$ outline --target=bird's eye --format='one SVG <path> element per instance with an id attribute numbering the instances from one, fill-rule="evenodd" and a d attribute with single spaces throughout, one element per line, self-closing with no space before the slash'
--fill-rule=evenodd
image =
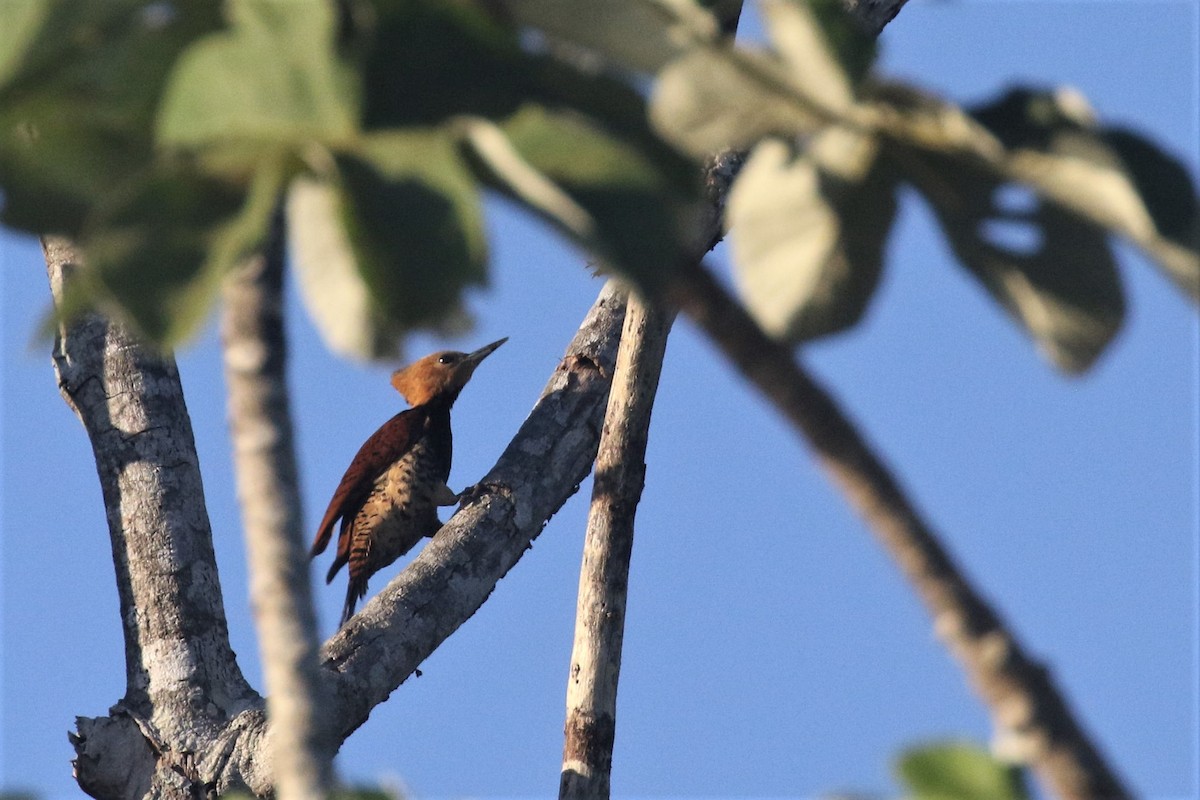
<path id="1" fill-rule="evenodd" d="M 453 354 L 443 354 L 437 359 L 438 363 L 443 365 L 453 363 L 456 359 Z"/>

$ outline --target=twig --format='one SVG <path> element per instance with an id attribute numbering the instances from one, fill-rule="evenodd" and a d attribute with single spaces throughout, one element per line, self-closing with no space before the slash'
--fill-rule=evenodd
<path id="1" fill-rule="evenodd" d="M 229 276 L 223 288 L 222 339 L 234 464 L 247 548 L 251 598 L 263 664 L 271 734 L 269 738 L 277 796 L 282 800 L 318 800 L 327 796 L 331 785 L 333 747 L 326 729 L 329 701 L 318 675 L 318 637 L 302 529 L 302 513 L 285 370 L 286 344 L 283 322 L 283 291 L 285 239 L 283 215 L 277 210 L 265 250 Z"/>
<path id="2" fill-rule="evenodd" d="M 651 414 L 672 317 L 631 294 L 629 301 L 595 467 L 592 499 L 581 567 L 575 634 L 567 691 L 567 714 L 559 798 L 608 798 L 615 731 L 617 690 L 621 659 L 629 569 L 634 533 L 634 519 L 645 481 L 645 455 Z"/>
<path id="3" fill-rule="evenodd" d="M 785 346 L 767 336 L 701 264 L 680 277 L 670 289 L 670 301 L 691 318 L 811 445 L 819 461 L 898 564 L 921 597 L 934 620 L 935 629 L 961 663 L 1010 747 L 1014 744 L 1056 795 L 1070 800 L 1126 798 L 1129 793 L 1077 721 L 1043 665 L 1034 661 L 958 568 L 886 466 L 826 391 L 800 366 Z"/>

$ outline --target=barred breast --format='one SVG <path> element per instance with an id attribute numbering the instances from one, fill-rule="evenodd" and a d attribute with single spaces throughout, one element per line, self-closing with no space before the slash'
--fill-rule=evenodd
<path id="1" fill-rule="evenodd" d="M 433 535 L 440 526 L 433 494 L 444 479 L 438 474 L 436 458 L 432 458 L 428 442 L 422 438 L 376 480 L 372 491 L 353 521 L 350 561 L 351 574 L 369 576 L 406 553 L 424 537 Z"/>

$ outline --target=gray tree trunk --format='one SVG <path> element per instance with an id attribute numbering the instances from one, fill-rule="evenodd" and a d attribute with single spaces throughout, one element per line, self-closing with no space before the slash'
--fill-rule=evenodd
<path id="1" fill-rule="evenodd" d="M 170 359 L 149 353 L 120 325 L 91 314 L 60 330 L 54 354 L 61 392 L 82 421 L 93 445 L 109 523 L 126 648 L 127 691 L 105 718 L 79 718 L 74 736 L 77 781 L 93 797 L 118 799 L 206 797 L 243 788 L 263 797 L 274 791 L 264 700 L 244 681 L 229 643 L 194 443 L 177 370 Z M 438 645 L 472 615 L 587 474 L 595 456 L 625 308 L 624 292 L 606 286 L 525 423 L 471 500 L 407 568 L 322 648 L 319 689 L 332 698 L 328 722 L 335 742 L 341 743 Z M 60 304 L 78 259 L 67 242 L 47 239 L 44 246 L 53 297 Z"/>
<path id="2" fill-rule="evenodd" d="M 93 445 L 112 544 L 125 645 L 126 693 L 105 719 L 77 719 L 75 771 L 82 789 L 97 797 L 184 797 L 201 788 L 211 745 L 226 730 L 261 714 L 261 699 L 245 681 L 230 647 L 200 472 L 179 377 L 173 359 L 147 352 L 119 325 L 92 314 L 58 331 L 53 352 L 60 391 L 85 427 Z M 59 303 L 76 272 L 77 257 L 68 243 L 55 238 L 42 240 L 52 292 Z"/>

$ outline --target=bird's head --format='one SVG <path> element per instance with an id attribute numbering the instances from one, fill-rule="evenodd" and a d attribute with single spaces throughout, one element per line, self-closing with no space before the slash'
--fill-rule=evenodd
<path id="1" fill-rule="evenodd" d="M 452 403 L 482 360 L 507 341 L 506 337 L 470 353 L 454 351 L 440 351 L 424 357 L 393 373 L 391 380 L 393 387 L 402 394 L 411 406 L 423 405 L 440 396 L 448 397 Z"/>

